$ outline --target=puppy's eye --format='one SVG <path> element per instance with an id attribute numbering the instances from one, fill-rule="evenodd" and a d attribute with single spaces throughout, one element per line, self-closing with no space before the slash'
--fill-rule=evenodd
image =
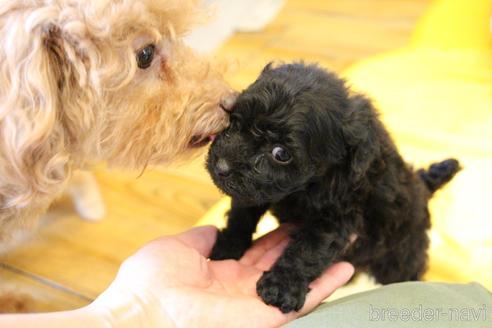
<path id="1" fill-rule="evenodd" d="M 282 164 L 288 164 L 292 159 L 292 158 L 288 151 L 282 147 L 278 146 L 277 146 L 273 148 L 272 152 L 272 156 L 275 161 Z"/>
<path id="2" fill-rule="evenodd" d="M 152 62 L 154 58 L 155 49 L 155 45 L 153 44 L 149 44 L 143 48 L 138 51 L 136 56 L 138 67 L 141 69 L 145 69 L 151 66 Z"/>

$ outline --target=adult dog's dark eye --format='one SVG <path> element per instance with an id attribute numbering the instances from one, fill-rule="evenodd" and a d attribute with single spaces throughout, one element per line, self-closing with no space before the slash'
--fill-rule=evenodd
<path id="1" fill-rule="evenodd" d="M 290 162 L 292 158 L 288 151 L 282 147 L 278 146 L 276 146 L 272 151 L 272 155 L 274 160 L 282 164 L 286 164 Z"/>
<path id="2" fill-rule="evenodd" d="M 155 45 L 153 44 L 149 44 L 143 48 L 138 51 L 136 56 L 138 67 L 141 69 L 145 69 L 151 66 L 152 62 L 154 58 L 155 49 Z"/>

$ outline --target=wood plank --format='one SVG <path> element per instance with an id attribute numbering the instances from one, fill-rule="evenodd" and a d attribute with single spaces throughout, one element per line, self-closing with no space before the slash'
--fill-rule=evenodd
<path id="1" fill-rule="evenodd" d="M 334 0 L 290 0 L 286 6 L 286 10 L 299 12 L 300 11 L 315 13 L 326 13 L 347 15 L 357 19 L 364 18 L 368 18 L 380 20 L 391 19 L 409 19 L 413 20 L 417 17 L 421 15 L 422 11 L 429 5 L 429 0 L 400 0 L 396 1 L 392 0 L 346 0 L 342 1 Z"/>
<path id="2" fill-rule="evenodd" d="M 350 17 L 338 16 L 330 16 L 319 14 L 301 13 L 287 14 L 277 21 L 281 25 L 283 21 L 291 23 L 290 28 L 270 47 L 281 50 L 301 50 L 306 54 L 315 54 L 325 56 L 329 58 L 346 58 L 354 61 L 358 59 L 399 47 L 407 43 L 413 27 L 413 21 L 404 22 L 400 21 L 393 21 L 382 23 L 378 21 L 364 20 L 357 20 Z M 385 42 L 374 42 L 378 38 L 382 38 Z"/>
<path id="3" fill-rule="evenodd" d="M 91 300 L 84 296 L 47 281 L 43 278 L 26 274 L 4 267 L 0 267 L 0 281 L 3 283 L 0 291 L 0 312 L 8 312 L 12 313 L 23 312 L 47 312 L 56 311 L 79 308 L 87 304 Z"/>
<path id="4" fill-rule="evenodd" d="M 2 261 L 13 267 L 45 278 L 92 298 L 98 295 L 112 280 L 121 262 L 146 242 L 162 235 L 178 233 L 193 225 L 196 221 L 220 196 L 219 192 L 211 185 L 193 179 L 156 170 L 149 170 L 140 179 L 135 179 L 135 175 L 118 172 L 96 172 L 107 207 L 108 216 L 100 222 L 94 223 L 83 221 L 77 217 L 68 198 L 64 198 L 58 202 L 44 219 L 37 235 L 17 249 L 4 257 Z"/>
<path id="5" fill-rule="evenodd" d="M 254 81 L 263 67 L 270 61 L 289 61 L 302 60 L 321 63 L 325 67 L 340 72 L 354 62 L 372 55 L 403 46 L 408 42 L 416 20 L 428 4 L 428 0 L 399 2 L 384 0 L 319 1 L 315 0 L 308 1 L 294 0 L 288 2 L 277 19 L 266 27 L 261 33 L 237 33 L 218 53 L 223 58 L 236 58 L 235 64 L 240 67 L 232 72 L 229 79 L 234 87 L 242 89 Z"/>

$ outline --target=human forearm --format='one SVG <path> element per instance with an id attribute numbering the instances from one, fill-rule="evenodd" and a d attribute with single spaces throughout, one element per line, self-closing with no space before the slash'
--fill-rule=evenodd
<path id="1" fill-rule="evenodd" d="M 89 306 L 80 309 L 69 311 L 46 313 L 24 314 L 12 314 L 0 315 L 0 327 L 8 327 L 15 328 L 20 327 L 24 328 L 28 327 L 45 328 L 43 327 L 56 328 L 64 328 L 68 327 L 75 328 L 91 327 L 95 328 L 110 327 L 108 318 L 104 313 L 104 312 Z"/>
<path id="2" fill-rule="evenodd" d="M 153 310 L 154 305 L 148 304 L 141 304 L 143 300 L 128 297 L 118 291 L 114 291 L 110 288 L 91 304 L 85 307 L 76 310 L 46 313 L 20 314 L 12 314 L 0 315 L 0 327 L 19 328 L 27 328 L 31 327 L 42 328 L 85 328 L 89 327 L 94 328 L 117 328 L 162 327 L 166 328 L 175 326 L 172 322 L 162 315 L 161 311 Z"/>

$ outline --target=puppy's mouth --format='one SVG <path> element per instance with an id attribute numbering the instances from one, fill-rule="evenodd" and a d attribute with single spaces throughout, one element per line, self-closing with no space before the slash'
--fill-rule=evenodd
<path id="1" fill-rule="evenodd" d="M 192 148 L 200 148 L 205 146 L 214 141 L 214 138 L 215 140 L 217 134 L 214 133 L 207 136 L 197 135 L 193 136 L 191 139 L 189 143 L 189 147 Z"/>

